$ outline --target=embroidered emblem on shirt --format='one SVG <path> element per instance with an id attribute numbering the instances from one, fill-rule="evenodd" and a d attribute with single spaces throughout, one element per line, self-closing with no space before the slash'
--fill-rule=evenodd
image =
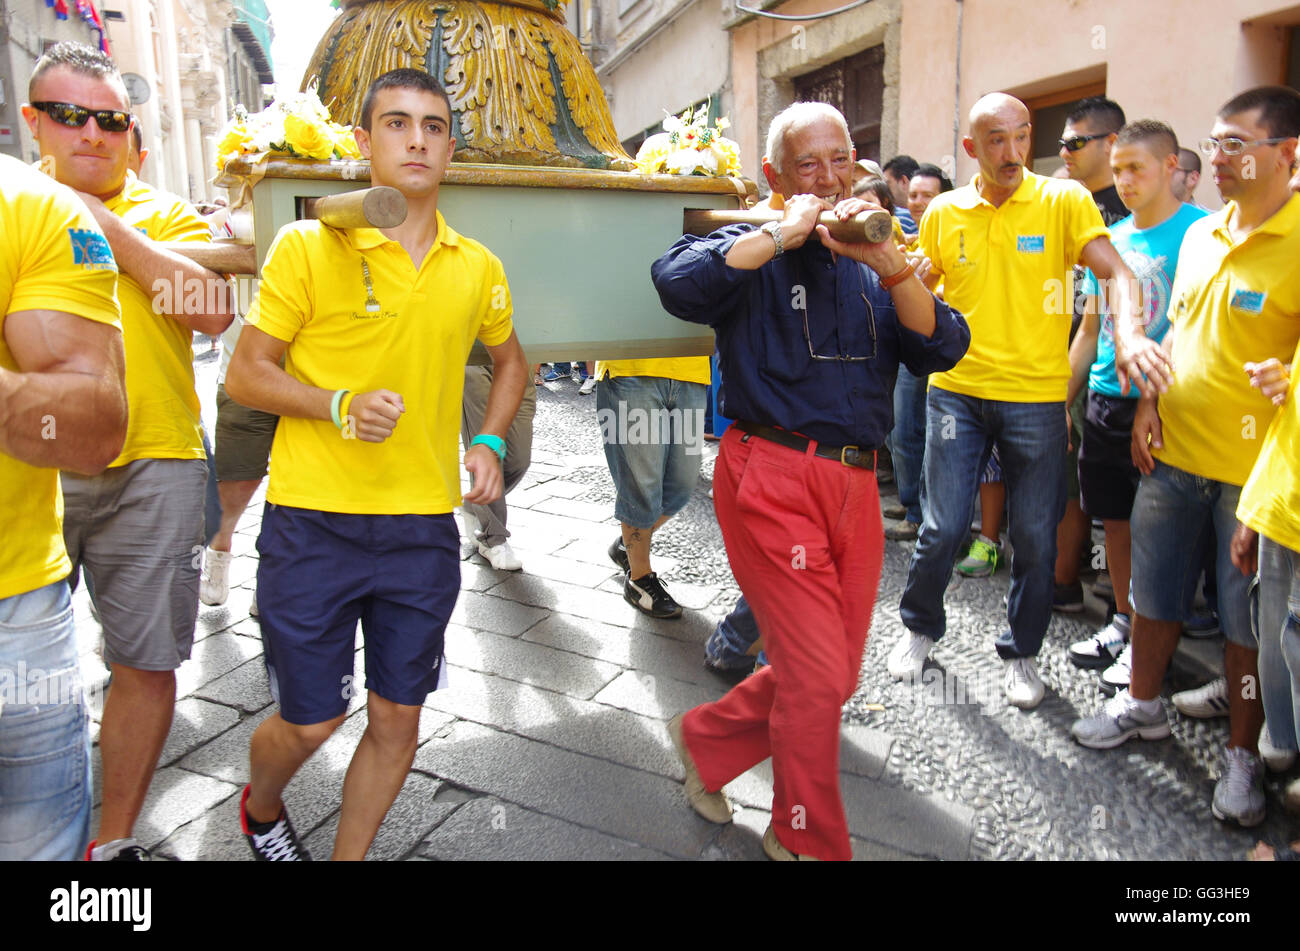
<path id="1" fill-rule="evenodd" d="M 968 262 L 966 256 L 965 247 L 964 232 L 959 232 L 959 251 L 958 264 L 967 264 Z"/>
<path id="2" fill-rule="evenodd" d="M 96 231 L 84 229 L 69 229 L 69 236 L 75 263 L 86 269 L 101 270 L 116 270 L 116 264 L 110 247 L 104 235 Z"/>
<path id="3" fill-rule="evenodd" d="M 1267 296 L 1267 292 L 1252 291 L 1243 289 L 1239 289 L 1232 294 L 1230 308 L 1254 314 L 1261 314 Z"/>
<path id="4" fill-rule="evenodd" d="M 365 304 L 366 313 L 378 313 L 381 309 L 380 303 L 375 296 L 373 282 L 367 262 L 363 258 L 362 262 L 363 276 L 367 297 Z"/>
<path id="5" fill-rule="evenodd" d="M 1045 237 L 1042 235 L 1017 235 L 1017 250 L 1022 253 L 1029 253 L 1042 254 L 1045 250 Z"/>

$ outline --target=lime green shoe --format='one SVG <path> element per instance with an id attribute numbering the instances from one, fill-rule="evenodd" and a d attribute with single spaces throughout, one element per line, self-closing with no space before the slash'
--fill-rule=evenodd
<path id="1" fill-rule="evenodd" d="M 965 558 L 956 566 L 956 570 L 964 576 L 974 578 L 991 576 L 1004 560 L 1001 546 L 980 535 L 972 544 Z"/>

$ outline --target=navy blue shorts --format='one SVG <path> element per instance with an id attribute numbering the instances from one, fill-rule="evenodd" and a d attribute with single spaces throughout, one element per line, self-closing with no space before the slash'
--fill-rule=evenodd
<path id="1" fill-rule="evenodd" d="M 258 606 L 271 691 L 285 721 L 303 726 L 323 722 L 345 713 L 349 698 L 361 686 L 353 684 L 355 629 L 360 620 L 365 640 L 365 686 L 385 699 L 401 705 L 419 706 L 437 685 L 443 662 L 444 632 L 456 602 L 460 584 L 459 533 L 452 515 L 365 515 L 324 512 L 266 504 L 258 542 Z"/>

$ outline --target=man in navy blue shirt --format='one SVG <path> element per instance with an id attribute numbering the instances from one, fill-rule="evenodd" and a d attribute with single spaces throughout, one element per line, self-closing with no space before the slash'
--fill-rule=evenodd
<path id="1" fill-rule="evenodd" d="M 714 327 L 723 379 L 721 411 L 736 421 L 723 438 L 714 476 L 715 503 L 731 566 L 762 630 L 770 665 L 723 697 L 676 718 L 668 724 L 686 769 L 688 800 L 703 817 L 722 824 L 732 817 L 722 786 L 771 755 L 775 797 L 764 849 L 771 858 L 849 859 L 852 853 L 837 781 L 840 709 L 856 688 L 881 566 L 882 540 L 874 455 L 892 426 L 892 393 L 900 361 L 918 375 L 953 367 L 966 350 L 970 333 L 963 318 L 931 294 L 914 272 L 926 262 L 909 260 L 893 242 L 848 245 L 835 241 L 816 220 L 825 210 L 845 219 L 874 206 L 850 194 L 854 152 L 842 114 L 824 103 L 797 103 L 772 120 L 763 167 L 769 185 L 785 199 L 783 219 L 759 229 L 732 225 L 705 238 L 683 237 L 651 267 L 664 308 L 679 317 Z"/>

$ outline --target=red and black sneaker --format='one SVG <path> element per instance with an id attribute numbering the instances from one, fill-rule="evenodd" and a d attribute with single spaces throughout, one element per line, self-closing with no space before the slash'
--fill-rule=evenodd
<path id="1" fill-rule="evenodd" d="M 241 797 L 240 816 L 242 829 L 257 861 L 311 861 L 311 856 L 299 839 L 283 807 L 278 818 L 272 822 L 256 823 L 249 818 L 246 811 L 246 803 L 251 787 L 246 785 Z"/>

